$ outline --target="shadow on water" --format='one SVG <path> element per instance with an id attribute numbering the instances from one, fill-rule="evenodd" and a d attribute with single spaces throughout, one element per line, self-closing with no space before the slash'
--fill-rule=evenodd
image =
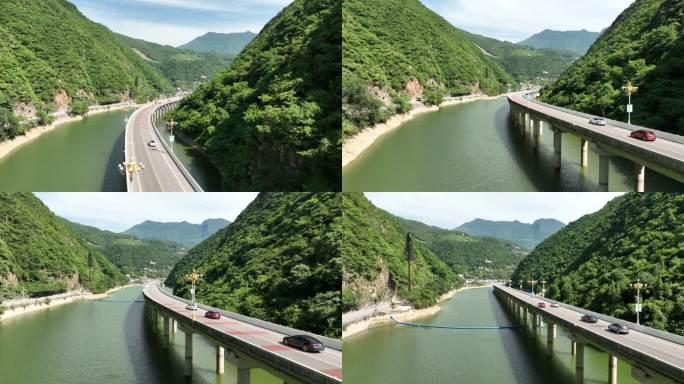
<path id="1" fill-rule="evenodd" d="M 120 136 L 117 139 L 112 148 L 108 159 L 104 177 L 103 180 L 101 191 L 108 192 L 126 192 L 126 185 L 125 178 L 119 173 L 118 165 L 125 161 L 124 153 L 125 137 L 125 131 L 122 131 Z"/>
<path id="2" fill-rule="evenodd" d="M 574 373 L 568 371 L 558 359 L 546 355 L 546 345 L 539 342 L 532 328 L 521 328 L 501 333 L 501 340 L 517 383 L 534 383 L 545 384 L 550 376 L 554 378 L 554 384 L 574 383 Z M 491 305 L 497 319 L 505 319 L 504 323 L 522 325 L 522 320 L 508 312 L 498 296 L 493 291 L 489 293 L 495 296 L 494 300 L 490 300 Z M 543 332 L 540 328 L 537 332 Z"/>

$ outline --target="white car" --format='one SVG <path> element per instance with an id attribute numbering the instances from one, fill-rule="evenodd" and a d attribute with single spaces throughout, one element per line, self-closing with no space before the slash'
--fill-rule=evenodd
<path id="1" fill-rule="evenodd" d="M 152 148 L 156 148 L 157 146 L 157 144 L 155 140 L 152 140 L 148 142 L 148 146 Z"/>
<path id="2" fill-rule="evenodd" d="M 600 117 L 593 117 L 589 122 L 590 124 L 600 126 L 606 126 L 607 124 L 605 119 Z"/>
<path id="3" fill-rule="evenodd" d="M 193 304 L 189 304 L 184 307 L 188 310 L 190 310 L 195 311 L 199 309 L 197 307 L 192 305 Z"/>

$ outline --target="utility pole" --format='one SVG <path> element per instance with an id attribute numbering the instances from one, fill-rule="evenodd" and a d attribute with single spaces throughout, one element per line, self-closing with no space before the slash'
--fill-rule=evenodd
<path id="1" fill-rule="evenodd" d="M 635 310 L 636 314 L 636 323 L 640 325 L 640 313 L 642 308 L 641 304 L 641 300 L 640 291 L 648 287 L 648 285 L 640 282 L 639 278 L 638 278 L 636 283 L 630 284 L 630 287 L 636 290 L 637 293 L 636 300 Z"/>
<path id="2" fill-rule="evenodd" d="M 545 284 L 547 281 L 542 279 L 541 281 L 540 281 L 542 285 L 542 289 L 541 294 L 542 298 L 545 298 Z"/>
<path id="3" fill-rule="evenodd" d="M 623 90 L 627 93 L 628 97 L 627 114 L 628 112 L 628 124 L 631 125 L 631 114 L 633 111 L 633 106 L 631 102 L 631 95 L 637 91 L 638 91 L 639 87 L 634 87 L 631 82 L 632 81 L 628 81 L 627 85 L 622 87 Z"/>
<path id="4" fill-rule="evenodd" d="M 412 238 L 410 233 L 407 233 L 405 243 L 405 254 L 407 258 L 408 264 L 408 290 L 410 294 L 411 292 L 411 287 L 412 289 L 411 280 L 411 262 L 413 259 L 415 255 L 412 243 Z"/>
<path id="5" fill-rule="evenodd" d="M 172 118 L 172 120 L 166 123 L 170 130 L 170 134 L 169 139 L 171 151 L 173 152 L 173 143 L 175 142 L 175 138 L 173 132 L 174 127 L 177 125 L 177 121 L 176 123 Z"/>

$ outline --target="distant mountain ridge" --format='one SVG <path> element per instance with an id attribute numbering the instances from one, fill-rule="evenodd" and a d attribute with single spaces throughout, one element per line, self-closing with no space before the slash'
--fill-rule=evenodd
<path id="1" fill-rule="evenodd" d="M 530 224 L 517 221 L 495 221 L 480 219 L 479 218 L 464 224 L 455 229 L 473 236 L 487 236 L 514 242 L 530 250 L 535 248 L 538 244 L 564 227 L 565 224 L 555 219 L 539 219 Z"/>
<path id="2" fill-rule="evenodd" d="M 519 43 L 521 44 L 540 49 L 546 48 L 551 49 L 566 50 L 580 55 L 584 55 L 595 41 L 601 36 L 601 32 L 591 32 L 584 29 L 579 31 L 556 31 L 547 29 Z"/>
<path id="3" fill-rule="evenodd" d="M 169 222 L 165 223 L 152 221 L 148 220 L 132 227 L 122 233 L 134 236 L 140 239 L 153 239 L 169 241 L 179 243 L 186 246 L 191 247 L 201 242 L 231 223 L 229 220 L 220 219 L 208 219 L 199 224 L 193 224 L 185 221 L 181 222 Z"/>
<path id="4" fill-rule="evenodd" d="M 257 35 L 250 31 L 239 33 L 222 33 L 210 32 L 202 36 L 198 37 L 187 43 L 177 48 L 186 49 L 198 52 L 217 53 L 236 55 L 242 51 L 244 47 L 248 45 Z"/>

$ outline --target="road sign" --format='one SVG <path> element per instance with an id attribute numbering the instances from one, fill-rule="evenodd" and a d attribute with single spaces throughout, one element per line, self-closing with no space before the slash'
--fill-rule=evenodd
<path id="1" fill-rule="evenodd" d="M 633 113 L 633 106 L 632 104 L 628 104 L 627 107 L 627 112 L 629 113 Z"/>
<path id="2" fill-rule="evenodd" d="M 636 305 L 635 303 L 635 312 L 642 312 L 642 305 L 641 303 L 637 303 Z"/>
<path id="3" fill-rule="evenodd" d="M 175 141 L 175 137 L 172 135 L 170 136 L 169 137 L 169 142 L 173 143 Z"/>

